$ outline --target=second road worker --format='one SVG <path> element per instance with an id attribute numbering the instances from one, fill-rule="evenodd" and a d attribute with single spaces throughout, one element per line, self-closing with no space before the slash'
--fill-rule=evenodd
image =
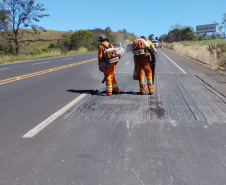
<path id="1" fill-rule="evenodd" d="M 149 92 L 149 96 L 153 94 L 153 92 L 152 73 L 150 61 L 150 53 L 151 53 L 153 49 L 155 53 L 157 56 L 157 51 L 151 42 L 148 44 L 145 40 L 140 37 L 139 38 L 133 41 L 132 46 L 134 57 L 135 68 L 138 70 L 139 80 L 140 92 L 137 93 L 141 95 L 145 94 L 145 83 L 144 76 L 146 76 L 147 80 L 147 84 Z M 152 45 L 149 45 L 150 44 Z"/>
<path id="2" fill-rule="evenodd" d="M 113 94 L 117 94 L 119 93 L 119 89 L 116 81 L 114 73 L 116 65 L 116 64 L 119 60 L 119 57 L 117 51 L 112 44 L 111 45 L 108 39 L 105 35 L 100 35 L 99 39 L 100 43 L 98 49 L 98 60 L 99 70 L 103 72 L 105 76 L 106 86 L 106 93 L 103 93 L 100 95 L 105 96 L 111 96 L 113 92 Z"/>
<path id="3" fill-rule="evenodd" d="M 156 57 L 154 53 L 155 52 L 157 56 L 157 52 L 155 48 L 155 47 L 151 41 L 147 39 L 146 38 L 145 36 L 141 36 L 141 38 L 145 40 L 149 46 L 154 52 L 149 53 L 148 51 L 147 53 L 147 57 L 149 57 L 151 63 L 152 77 L 152 84 L 154 84 L 155 67 L 156 63 Z"/>

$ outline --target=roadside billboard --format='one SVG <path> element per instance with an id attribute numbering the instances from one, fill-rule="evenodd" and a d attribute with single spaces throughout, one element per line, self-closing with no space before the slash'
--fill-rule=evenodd
<path id="1" fill-rule="evenodd" d="M 216 32 L 216 24 L 209 24 L 207 25 L 202 25 L 196 26 L 196 32 L 197 34 L 200 33 L 215 32 Z"/>

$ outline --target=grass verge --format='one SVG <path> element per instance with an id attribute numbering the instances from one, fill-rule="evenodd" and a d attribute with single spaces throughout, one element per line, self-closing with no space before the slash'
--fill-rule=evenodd
<path id="1" fill-rule="evenodd" d="M 77 50 L 70 51 L 64 54 L 59 50 L 57 49 L 50 50 L 45 52 L 43 51 L 39 51 L 41 52 L 36 51 L 36 53 L 32 54 L 20 55 L 14 56 L 16 55 L 5 55 L 1 56 L 0 60 L 0 64 L 13 62 L 20 61 L 27 61 L 31 60 L 47 58 L 63 56 L 73 55 L 77 54 L 81 54 L 91 52 L 93 51 L 88 51 L 87 48 L 82 47 Z"/>
<path id="2" fill-rule="evenodd" d="M 189 58 L 220 72 L 226 73 L 226 40 L 222 40 L 218 39 L 217 40 L 197 41 L 187 41 L 181 42 L 169 43 L 164 46 L 166 46 L 165 48 L 173 51 L 176 53 Z M 212 46 L 212 45 L 216 46 L 210 50 L 210 46 Z"/>

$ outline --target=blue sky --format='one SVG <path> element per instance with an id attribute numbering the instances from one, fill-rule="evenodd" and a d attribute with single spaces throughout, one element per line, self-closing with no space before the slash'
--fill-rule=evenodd
<path id="1" fill-rule="evenodd" d="M 115 32 L 119 30 L 126 29 L 128 33 L 133 33 L 137 36 L 143 35 L 147 36 L 153 33 L 156 38 L 163 34 L 167 34 L 171 26 L 177 24 L 177 23 L 183 26 L 191 26 L 195 30 L 197 25 L 212 24 L 214 20 L 219 23 L 222 23 L 224 13 L 226 13 L 226 0 L 147 0 L 138 1 L 132 0 L 64 0 L 66 1 L 58 0 L 40 0 L 35 2 L 41 2 L 47 10 L 46 13 L 50 14 L 50 17 L 45 18 L 40 21 L 39 25 L 47 29 L 63 31 L 100 28 L 103 29 L 109 27 Z"/>

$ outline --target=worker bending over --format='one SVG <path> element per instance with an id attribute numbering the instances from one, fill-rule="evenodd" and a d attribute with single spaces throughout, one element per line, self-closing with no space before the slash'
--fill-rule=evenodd
<path id="1" fill-rule="evenodd" d="M 152 73 L 150 61 L 150 53 L 151 53 L 153 49 L 155 53 L 157 56 L 157 51 L 154 46 L 150 40 L 149 44 L 143 39 L 140 37 L 133 41 L 132 45 L 134 57 L 135 70 L 136 69 L 138 70 L 139 80 L 140 92 L 136 93 L 141 95 L 145 94 L 145 83 L 144 76 L 146 75 L 147 80 L 147 84 L 149 92 L 149 96 L 153 94 L 153 92 Z"/>
<path id="2" fill-rule="evenodd" d="M 117 94 L 119 93 L 119 89 L 117 83 L 115 79 L 114 71 L 115 71 L 116 64 L 119 60 L 119 57 L 117 51 L 114 47 L 109 41 L 108 38 L 103 35 L 102 34 L 99 38 L 100 43 L 98 49 L 98 60 L 99 70 L 103 72 L 105 76 L 106 86 L 106 93 L 103 93 L 100 95 L 105 96 L 110 96 L 113 94 Z"/>

